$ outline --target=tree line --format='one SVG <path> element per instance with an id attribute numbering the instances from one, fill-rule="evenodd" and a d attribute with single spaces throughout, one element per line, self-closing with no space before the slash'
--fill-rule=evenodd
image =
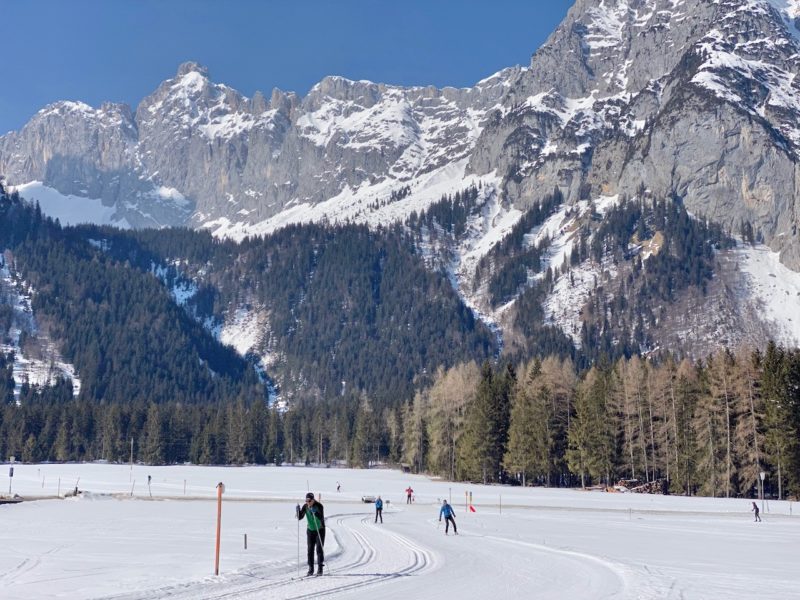
<path id="1" fill-rule="evenodd" d="M 105 402 L 225 402 L 267 394 L 253 365 L 266 353 L 278 358 L 270 365 L 268 376 L 279 384 L 284 397 L 338 398 L 352 390 L 364 390 L 382 401 L 411 396 L 416 385 L 439 366 L 493 355 L 495 338 L 462 302 L 444 273 L 429 270 L 403 227 L 371 229 L 363 225 L 291 225 L 267 237 L 248 238 L 239 243 L 215 240 L 207 232 L 184 229 L 123 231 L 108 227 L 63 227 L 42 215 L 38 207 L 0 189 L 0 250 L 9 252 L 11 275 L 34 290 L 33 313 L 80 375 L 82 397 Z M 240 310 L 270 315 L 250 356 L 243 358 L 211 334 Z M 0 336 L 6 336 L 11 326 L 12 308 L 0 297 Z M 180 306 L 170 294 L 177 284 L 197 290 Z M 477 196 L 477 188 L 463 194 L 463 198 Z"/>
<path id="2" fill-rule="evenodd" d="M 439 372 L 434 385 L 403 406 L 403 460 L 419 470 L 458 480 L 548 485 L 612 485 L 619 480 L 662 481 L 665 490 L 677 494 L 733 497 L 756 495 L 760 471 L 767 472 L 767 491 L 782 497 L 800 492 L 800 352 L 771 344 L 763 351 L 719 352 L 695 363 L 670 357 L 656 362 L 636 356 L 578 371 L 571 359 L 554 356 L 534 359 L 517 367 L 468 364 Z"/>
<path id="3" fill-rule="evenodd" d="M 764 350 L 720 351 L 702 361 L 648 360 L 637 356 L 579 371 L 570 359 L 551 356 L 518 365 L 468 362 L 437 371 L 432 385 L 419 391 L 407 402 L 381 403 L 361 392 L 333 400 L 299 401 L 286 411 L 244 398 L 225 404 L 146 403 L 110 404 L 72 398 L 69 381 L 42 389 L 26 387 L 18 404 L 7 399 L 0 413 L 0 455 L 14 455 L 25 461 L 107 460 L 120 463 L 129 460 L 132 446 L 135 460 L 157 465 L 187 462 L 199 464 L 342 463 L 363 468 L 377 463 L 406 464 L 416 471 L 458 480 L 556 486 L 612 485 L 620 479 L 662 482 L 664 490 L 676 494 L 728 497 L 755 497 L 760 471 L 767 473 L 766 491 L 782 498 L 800 493 L 800 352 L 771 344 Z"/>

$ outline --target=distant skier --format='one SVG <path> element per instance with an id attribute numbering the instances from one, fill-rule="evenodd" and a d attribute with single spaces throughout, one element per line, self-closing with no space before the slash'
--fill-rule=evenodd
<path id="1" fill-rule="evenodd" d="M 383 523 L 382 514 L 383 506 L 383 502 L 380 496 L 378 496 L 375 502 L 376 515 L 375 518 L 375 523 L 377 523 L 379 518 L 381 523 Z"/>
<path id="2" fill-rule="evenodd" d="M 317 562 L 317 570 L 316 575 L 323 575 L 324 555 L 323 549 L 325 538 L 325 529 L 324 506 L 319 502 L 315 501 L 313 493 L 308 492 L 305 503 L 297 512 L 297 516 L 300 520 L 305 516 L 307 519 L 307 544 L 308 576 L 314 575 L 314 553 L 316 548 Z"/>
<path id="3" fill-rule="evenodd" d="M 449 524 L 452 523 L 454 530 L 454 534 L 458 536 L 457 529 L 455 518 L 455 514 L 452 506 L 448 504 L 447 500 L 443 500 L 442 506 L 440 510 L 439 521 L 441 522 L 443 516 L 445 519 L 445 523 L 446 527 L 445 532 L 447 536 L 449 529 Z"/>
<path id="4" fill-rule="evenodd" d="M 407 504 L 411 504 L 412 502 L 412 498 L 414 491 L 410 486 L 404 491 L 406 491 L 407 497 Z"/>
<path id="5" fill-rule="evenodd" d="M 337 488 L 336 486 L 337 492 L 340 492 L 340 489 L 341 485 L 337 480 Z"/>
<path id="6" fill-rule="evenodd" d="M 752 507 L 751 511 L 753 511 L 755 515 L 755 517 L 754 521 L 756 522 L 760 522 L 761 520 L 759 513 L 760 512 L 756 502 L 754 500 L 752 503 Z"/>

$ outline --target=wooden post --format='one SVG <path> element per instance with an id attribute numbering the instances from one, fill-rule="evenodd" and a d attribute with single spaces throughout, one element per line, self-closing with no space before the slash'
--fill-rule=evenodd
<path id="1" fill-rule="evenodd" d="M 61 497 L 60 496 L 60 480 L 61 478 L 59 476 L 58 481 L 58 487 L 57 496 Z"/>
<path id="2" fill-rule="evenodd" d="M 215 576 L 218 576 L 219 572 L 220 539 L 221 537 L 221 521 L 222 499 L 224 489 L 224 485 L 221 481 L 217 486 L 218 505 L 217 516 L 216 540 L 215 563 Z"/>

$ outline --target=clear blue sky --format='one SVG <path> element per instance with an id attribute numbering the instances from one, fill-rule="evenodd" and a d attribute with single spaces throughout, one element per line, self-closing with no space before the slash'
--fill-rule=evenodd
<path id="1" fill-rule="evenodd" d="M 528 63 L 531 55 L 563 18 L 574 0 L 384 0 L 224 0 L 0 0 L 0 74 L 0 134 L 19 128 L 42 106 L 58 100 L 80 100 L 95 106 L 106 100 L 135 105 L 175 72 L 180 63 L 191 59 L 207 66 L 214 81 L 224 83 L 249 96 L 259 89 L 267 95 L 275 87 L 305 95 L 312 85 L 328 74 L 405 85 L 468 86 L 504 67 Z"/>

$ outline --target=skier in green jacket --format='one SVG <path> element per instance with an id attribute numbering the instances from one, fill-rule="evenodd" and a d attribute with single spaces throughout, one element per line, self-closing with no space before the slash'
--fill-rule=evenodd
<path id="1" fill-rule="evenodd" d="M 313 493 L 308 492 L 305 503 L 301 509 L 298 505 L 297 516 L 299 520 L 306 516 L 307 522 L 307 526 L 308 576 L 314 575 L 314 553 L 316 548 L 317 562 L 317 568 L 316 575 L 323 575 L 324 555 L 323 549 L 325 538 L 325 526 L 324 509 L 323 505 L 315 500 Z"/>

